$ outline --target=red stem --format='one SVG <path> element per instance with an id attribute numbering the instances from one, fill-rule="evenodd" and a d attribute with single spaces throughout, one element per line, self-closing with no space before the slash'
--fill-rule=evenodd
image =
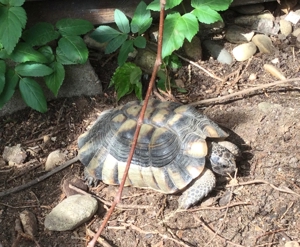
<path id="1" fill-rule="evenodd" d="M 157 52 L 156 60 L 154 66 L 147 92 L 137 123 L 135 134 L 134 134 L 132 146 L 129 154 L 125 170 L 116 196 L 100 227 L 97 232 L 87 246 L 90 247 L 94 247 L 98 238 L 104 229 L 116 206 L 120 202 L 122 193 L 124 186 L 128 173 L 136 145 L 141 126 L 143 122 L 144 116 L 148 103 L 154 84 L 158 69 L 162 63 L 162 56 L 161 58 L 162 50 L 163 29 L 164 25 L 164 10 L 166 2 L 165 0 L 160 0 L 160 13 L 159 28 L 159 32 Z"/>

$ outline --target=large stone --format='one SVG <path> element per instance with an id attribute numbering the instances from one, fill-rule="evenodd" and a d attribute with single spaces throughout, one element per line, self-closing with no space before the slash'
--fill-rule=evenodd
<path id="1" fill-rule="evenodd" d="M 97 200 L 92 197 L 88 195 L 74 195 L 69 197 L 60 203 L 46 216 L 44 224 L 46 228 L 52 231 L 63 231 L 72 230 L 90 219 L 94 215 L 98 208 Z"/>
<path id="2" fill-rule="evenodd" d="M 202 59 L 202 52 L 201 43 L 200 39 L 196 36 L 190 42 L 187 40 L 186 39 L 183 45 L 183 48 L 187 57 L 193 60 L 194 61 L 198 61 Z"/>
<path id="3" fill-rule="evenodd" d="M 231 64 L 233 60 L 232 56 L 230 54 L 225 48 L 218 44 L 210 40 L 207 40 L 203 42 L 203 44 L 208 51 L 209 51 L 213 58 L 217 59 L 220 63 L 227 64 Z"/>
<path id="4" fill-rule="evenodd" d="M 252 38 L 254 35 L 254 31 L 251 31 L 244 28 L 236 25 L 232 25 L 227 28 L 225 35 L 225 37 L 229 42 L 239 44 L 250 42 Z"/>
<path id="5" fill-rule="evenodd" d="M 99 78 L 94 71 L 88 60 L 86 64 L 80 65 L 68 65 L 64 66 L 66 71 L 65 75 L 65 79 L 59 91 L 57 98 L 60 98 L 76 96 L 86 95 L 90 96 L 102 93 L 102 87 L 99 82 Z M 19 91 L 16 91 L 14 95 L 10 101 L 4 105 L 4 106 L 0 111 L 0 117 L 14 112 L 26 108 L 27 106 L 21 97 Z M 42 87 L 46 97 L 48 101 L 56 98 L 51 91 L 47 88 L 43 80 L 39 78 L 35 80 L 37 80 Z"/>

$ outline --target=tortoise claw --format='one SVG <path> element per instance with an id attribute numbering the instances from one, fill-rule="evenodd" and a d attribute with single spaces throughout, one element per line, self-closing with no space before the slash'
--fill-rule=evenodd
<path id="1" fill-rule="evenodd" d="M 99 180 L 90 175 L 86 170 L 85 168 L 84 175 L 84 180 L 88 186 L 90 186 L 94 187 L 98 185 L 99 181 Z"/>

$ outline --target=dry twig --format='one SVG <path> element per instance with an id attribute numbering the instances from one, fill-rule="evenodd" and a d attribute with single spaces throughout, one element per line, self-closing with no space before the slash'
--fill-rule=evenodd
<path id="1" fill-rule="evenodd" d="M 278 81 L 272 82 L 274 83 L 263 84 L 259 86 L 243 90 L 227 95 L 219 97 L 208 99 L 198 101 L 190 103 L 189 105 L 198 105 L 210 103 L 214 102 L 215 103 L 219 103 L 233 98 L 234 97 L 243 95 L 247 95 L 258 90 L 267 88 L 275 86 L 296 81 L 300 81 L 300 78 L 293 78 L 291 79 L 290 79 Z"/>
<path id="2" fill-rule="evenodd" d="M 281 192 L 292 194 L 299 196 L 300 196 L 299 194 L 289 189 L 283 189 L 279 188 L 272 184 L 267 181 L 259 179 L 256 180 L 255 180 L 244 182 L 239 182 L 236 184 L 231 184 L 225 186 L 227 187 L 231 187 L 244 185 L 259 184 L 267 184 L 269 185 L 276 190 L 280 191 Z"/>

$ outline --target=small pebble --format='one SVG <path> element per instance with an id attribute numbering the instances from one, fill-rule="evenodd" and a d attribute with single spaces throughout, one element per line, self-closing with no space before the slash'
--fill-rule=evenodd
<path id="1" fill-rule="evenodd" d="M 292 26 L 291 22 L 284 20 L 280 20 L 280 30 L 283 35 L 287 36 L 291 34 L 292 32 Z"/>
<path id="2" fill-rule="evenodd" d="M 66 156 L 67 155 L 63 154 L 60 150 L 56 150 L 52 152 L 48 155 L 45 165 L 45 170 L 47 171 L 51 170 L 57 165 L 65 160 Z"/>
<path id="3" fill-rule="evenodd" d="M 261 53 L 269 54 L 273 53 L 274 49 L 271 39 L 267 36 L 262 34 L 257 34 L 252 38 L 252 42 L 256 45 Z"/>
<path id="4" fill-rule="evenodd" d="M 43 136 L 43 142 L 46 143 L 47 143 L 51 140 L 49 136 L 48 135 L 44 135 L 46 136 Z"/>
<path id="5" fill-rule="evenodd" d="M 254 43 L 253 42 L 249 42 L 249 43 L 239 45 L 232 50 L 233 55 L 237 61 L 244 61 L 248 59 L 254 55 L 257 49 Z"/>
<path id="6" fill-rule="evenodd" d="M 24 232 L 30 236 L 32 236 L 33 237 L 37 235 L 38 229 L 37 221 L 36 217 L 32 212 L 28 210 L 25 210 L 20 213 L 20 218 L 23 228 Z"/>
<path id="7" fill-rule="evenodd" d="M 299 243 L 296 241 L 288 241 L 290 242 L 286 242 L 284 246 L 285 247 L 299 247 Z"/>
<path id="8" fill-rule="evenodd" d="M 251 73 L 249 77 L 249 80 L 252 81 L 256 80 L 257 79 L 257 75 L 253 73 Z"/>
<path id="9" fill-rule="evenodd" d="M 268 72 L 273 76 L 280 80 L 286 80 L 286 78 L 280 70 L 274 66 L 270 64 L 264 64 L 264 66 L 263 66 L 265 70 L 266 71 Z"/>

